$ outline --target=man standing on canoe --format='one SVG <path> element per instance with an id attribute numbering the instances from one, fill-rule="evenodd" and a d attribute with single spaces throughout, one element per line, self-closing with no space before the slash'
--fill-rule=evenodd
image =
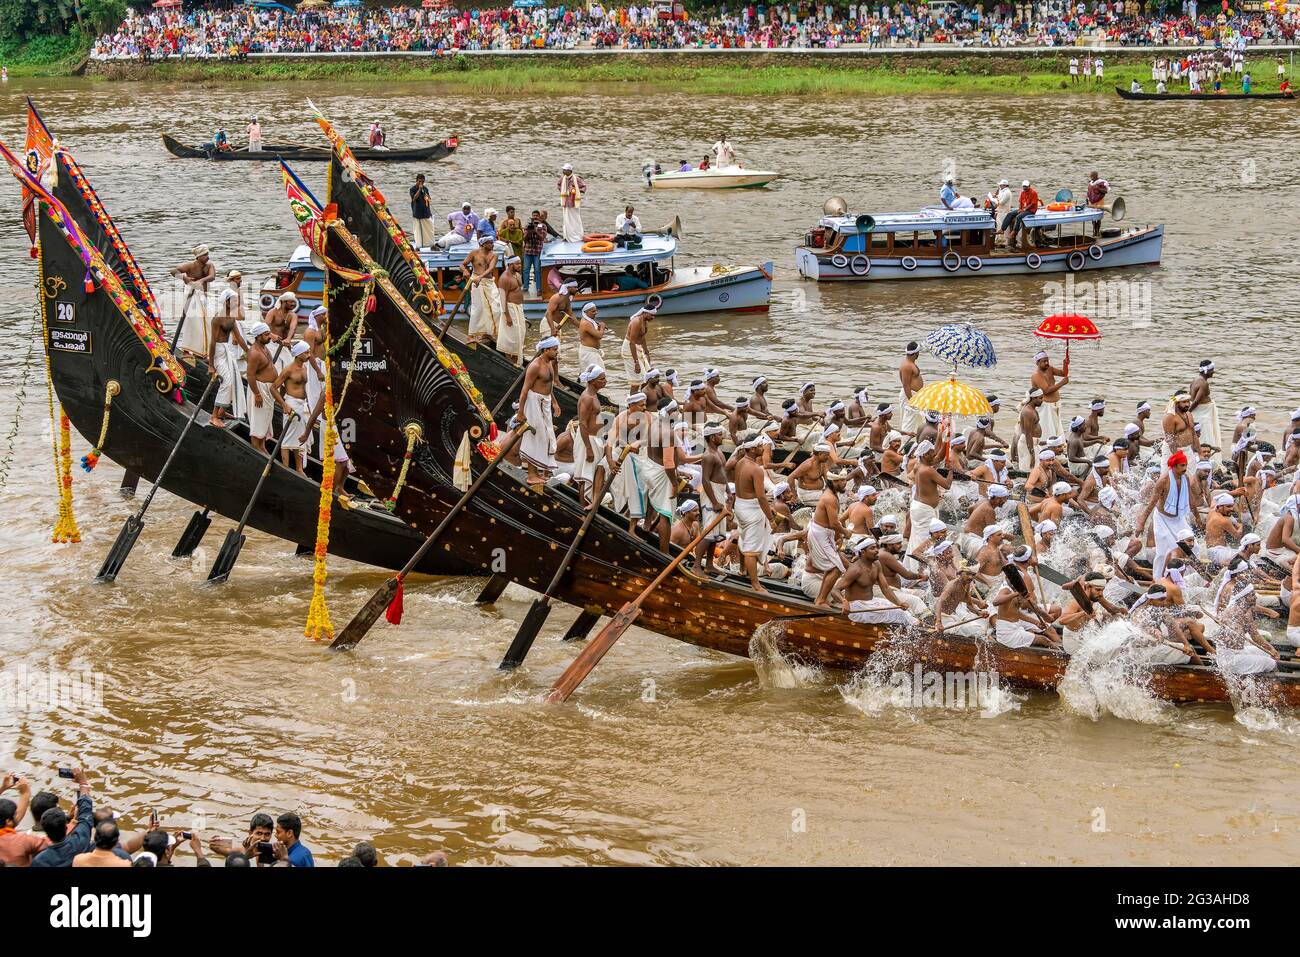
<path id="1" fill-rule="evenodd" d="M 248 143 L 248 152 L 263 152 L 262 137 L 262 129 L 258 116 L 254 115 L 247 129 Z"/>
<path id="2" fill-rule="evenodd" d="M 609 465 L 601 432 L 601 413 L 600 390 L 606 386 L 605 370 L 599 364 L 589 366 L 581 373 L 579 380 L 585 388 L 579 399 L 577 414 L 577 438 L 574 449 L 574 480 L 581 490 L 585 504 L 590 504 L 597 487 L 597 471 L 603 466 L 608 473 Z"/>
<path id="3" fill-rule="evenodd" d="M 285 426 L 285 437 L 280 449 L 281 460 L 286 468 L 295 468 L 299 474 L 305 474 L 304 468 L 306 451 L 310 441 L 305 426 L 310 414 L 307 396 L 307 382 L 314 373 L 308 368 L 313 361 L 311 345 L 303 340 L 290 346 L 292 359 L 276 378 L 273 385 L 275 396 L 287 415 L 292 415 L 294 422 Z M 292 453 L 295 461 L 291 464 L 290 459 Z"/>
<path id="4" fill-rule="evenodd" d="M 701 458 L 701 476 L 700 499 L 703 510 L 702 521 L 706 527 L 726 509 L 728 493 L 726 463 L 721 451 L 725 431 L 722 425 L 710 423 L 705 425 L 701 431 L 705 444 L 705 448 Z M 712 566 L 713 544 L 727 536 L 729 530 L 725 520 L 712 531 L 710 539 L 701 542 L 696 554 L 696 561 L 706 569 Z"/>
<path id="5" fill-rule="evenodd" d="M 577 287 L 577 283 L 571 280 L 562 283 L 554 294 L 549 298 L 544 318 L 546 323 L 546 334 L 559 338 L 562 326 L 565 321 L 573 318 L 571 312 L 572 305 L 571 294 Z"/>
<path id="6" fill-rule="evenodd" d="M 557 183 L 563 215 L 562 234 L 565 241 L 576 244 L 582 242 L 583 228 L 580 207 L 587 188 L 585 181 L 575 173 L 572 164 L 566 163 L 562 166 L 560 177 Z"/>
<path id="7" fill-rule="evenodd" d="M 583 307 L 578 326 L 578 357 L 579 367 L 585 369 L 592 365 L 604 367 L 604 358 L 601 348 L 602 340 L 606 330 L 605 324 L 598 319 L 598 306 L 593 302 L 588 302 Z"/>
<path id="8" fill-rule="evenodd" d="M 1087 206 L 1100 209 L 1109 190 L 1109 183 L 1100 177 L 1096 170 L 1089 173 L 1089 180 L 1086 192 Z M 1101 220 L 1097 219 L 1092 225 L 1093 238 L 1098 237 L 1101 226 Z"/>
<path id="9" fill-rule="evenodd" d="M 1186 392 L 1181 390 L 1173 396 L 1169 408 L 1163 417 L 1162 426 L 1167 456 L 1179 451 L 1194 449 L 1196 442 L 1195 423 L 1190 409 L 1192 397 Z"/>
<path id="10" fill-rule="evenodd" d="M 504 354 L 517 366 L 522 366 L 525 335 L 527 326 L 524 308 L 521 275 L 521 259 L 517 256 L 511 256 L 506 261 L 506 267 L 498 282 L 498 287 L 504 303 L 504 308 L 497 339 L 497 349 Z"/>
<path id="11" fill-rule="evenodd" d="M 1061 390 L 1069 381 L 1068 375 L 1063 368 L 1053 367 L 1047 351 L 1040 351 L 1034 356 L 1036 367 L 1031 376 L 1030 389 L 1041 389 L 1043 402 L 1039 410 L 1039 420 L 1043 435 L 1063 435 L 1059 403 Z"/>
<path id="12" fill-rule="evenodd" d="M 1135 528 L 1144 530 L 1148 518 L 1154 519 L 1155 554 L 1152 569 L 1152 580 L 1164 577 L 1166 561 L 1177 546 L 1180 535 L 1187 530 L 1189 519 L 1199 527 L 1200 521 L 1191 507 L 1189 481 L 1187 474 L 1188 457 L 1182 449 L 1178 449 L 1166 461 L 1168 469 L 1155 483 L 1149 500 L 1144 507 Z"/>
<path id="13" fill-rule="evenodd" d="M 274 307 L 266 312 L 264 318 L 272 334 L 272 341 L 276 346 L 272 351 L 272 358 L 277 371 L 281 371 L 292 362 L 291 346 L 296 332 L 298 321 L 298 299 L 294 293 L 286 292 L 280 296 Z"/>
<path id="14" fill-rule="evenodd" d="M 651 367 L 651 360 L 648 348 L 648 323 L 656 317 L 656 309 L 649 307 L 643 307 L 633 314 L 626 329 L 621 351 L 629 393 L 638 390 L 645 374 Z"/>
<path id="15" fill-rule="evenodd" d="M 758 582 L 758 570 L 770 547 L 773 513 L 766 494 L 766 474 L 759 460 L 764 447 L 760 434 L 748 435 L 739 448 L 734 470 L 736 490 L 734 514 L 739 525 L 739 547 L 752 588 L 757 592 L 766 593 L 766 589 Z"/>
<path id="16" fill-rule="evenodd" d="M 905 348 L 905 355 L 899 367 L 900 390 L 899 403 L 902 413 L 901 431 L 907 434 L 915 434 L 921 422 L 921 413 L 908 404 L 908 399 L 925 385 L 917 361 L 920 349 L 918 342 L 912 341 Z"/>
<path id="17" fill-rule="evenodd" d="M 519 399 L 519 415 L 532 427 L 520 442 L 520 454 L 527 467 L 527 481 L 529 485 L 541 485 L 556 467 L 555 454 L 556 440 L 554 418 L 560 414 L 560 407 L 553 395 L 554 385 L 558 376 L 558 360 L 559 340 L 552 336 L 543 339 L 536 344 L 536 355 L 526 369 Z"/>
<path id="18" fill-rule="evenodd" d="M 1215 375 L 1215 363 L 1211 360 L 1204 360 L 1200 362 L 1197 376 L 1193 379 L 1188 391 L 1191 399 L 1188 410 L 1192 415 L 1193 421 L 1201 426 L 1201 442 L 1216 447 L 1211 459 L 1216 467 L 1222 463 L 1222 456 L 1219 450 L 1221 443 L 1221 434 L 1216 403 L 1211 396 L 1210 380 Z"/>
<path id="19" fill-rule="evenodd" d="M 846 569 L 840 550 L 839 541 L 849 535 L 840 519 L 840 495 L 843 491 L 849 475 L 848 471 L 832 471 L 824 474 L 823 488 L 815 505 L 814 514 L 807 527 L 808 569 L 824 576 L 814 604 L 827 605 L 832 588 Z"/>
<path id="20" fill-rule="evenodd" d="M 461 265 L 461 269 L 467 280 L 468 291 L 471 297 L 468 341 L 472 344 L 489 340 L 495 341 L 498 337 L 502 311 L 499 292 L 496 282 L 497 257 L 494 251 L 494 240 L 485 236 L 475 249 L 466 256 Z"/>
<path id="21" fill-rule="evenodd" d="M 952 475 L 946 477 L 940 474 L 934 464 L 937 449 L 931 442 L 925 441 L 918 444 L 914 451 L 915 467 L 911 502 L 909 508 L 910 534 L 907 544 L 908 568 L 916 568 L 916 561 L 909 556 L 922 553 L 929 538 L 931 523 L 938 518 L 938 508 L 943 492 L 951 487 Z"/>
<path id="22" fill-rule="evenodd" d="M 273 417 L 276 404 L 276 396 L 272 387 L 278 375 L 268 348 L 272 335 L 267 324 L 259 321 L 251 327 L 252 344 L 248 351 L 247 363 L 249 440 L 253 447 L 264 453 L 268 452 L 265 442 L 273 437 Z"/>
<path id="23" fill-rule="evenodd" d="M 413 185 L 410 189 L 410 199 L 413 227 L 413 242 L 417 249 L 432 247 L 435 240 L 430 196 L 423 174 L 418 174 Z"/>
<path id="24" fill-rule="evenodd" d="M 227 413 L 236 417 L 242 414 L 243 406 L 241 399 L 243 391 L 238 365 L 240 351 L 248 353 L 251 349 L 241 333 L 239 322 L 242 318 L 242 302 L 240 296 L 242 276 L 238 270 L 231 270 L 227 276 L 229 287 L 223 291 L 216 315 L 212 319 L 207 358 L 210 371 L 221 378 L 210 423 L 217 427 L 224 427 Z"/>
<path id="25" fill-rule="evenodd" d="M 193 259 L 183 263 L 173 269 L 170 274 L 180 277 L 186 289 L 179 322 L 184 325 L 191 300 L 197 298 L 200 316 L 202 320 L 199 335 L 186 335 L 183 329 L 178 340 L 179 346 L 192 352 L 206 355 L 209 351 L 208 334 L 209 318 L 207 308 L 207 297 L 210 284 L 215 280 L 216 274 L 215 264 L 211 262 L 208 245 L 200 244 L 193 248 Z"/>
<path id="26" fill-rule="evenodd" d="M 1028 392 L 1025 403 L 1021 407 L 1019 420 L 1011 453 L 1011 465 L 1019 466 L 1023 453 L 1025 469 L 1031 469 L 1035 466 L 1038 454 L 1037 441 L 1043 434 L 1040 415 L 1043 404 L 1043 391 L 1034 386 Z"/>

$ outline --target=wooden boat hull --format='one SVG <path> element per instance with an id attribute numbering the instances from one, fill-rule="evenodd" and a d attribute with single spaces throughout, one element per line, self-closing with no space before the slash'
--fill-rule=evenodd
<path id="1" fill-rule="evenodd" d="M 1264 100 L 1294 100 L 1296 95 L 1292 92 L 1262 93 L 1167 93 L 1163 94 L 1143 92 L 1135 93 L 1117 86 L 1115 91 L 1123 99 L 1131 101 L 1231 101 L 1247 100 L 1251 101 Z"/>
<path id="2" fill-rule="evenodd" d="M 1159 265 L 1165 227 L 1158 225 L 1122 231 L 1116 238 L 1103 237 L 1091 247 L 1060 250 L 1009 251 L 1000 249 L 993 254 L 976 257 L 957 256 L 946 263 L 937 256 L 876 258 L 863 255 L 828 255 L 812 246 L 796 247 L 796 266 L 801 277 L 818 281 L 858 281 L 862 282 L 989 277 L 1089 271 L 1122 267 Z"/>
<path id="3" fill-rule="evenodd" d="M 459 496 L 449 481 L 456 450 L 465 429 L 476 438 L 485 427 L 463 390 L 432 355 L 418 317 L 403 314 L 382 294 L 373 324 L 374 356 L 380 360 L 363 374 L 355 374 L 351 387 L 359 397 L 353 460 L 377 492 L 394 487 L 406 445 L 401 425 L 420 421 L 429 440 L 419 446 L 397 513 L 422 532 L 433 531 Z M 680 569 L 646 599 L 637 624 L 670 637 L 733 655 L 748 656 L 755 631 L 761 626 L 785 618 L 772 639 L 783 654 L 824 667 L 852 670 L 862 668 L 874 653 L 897 642 L 886 628 L 855 623 L 815 607 L 791 588 L 760 596 L 734 580 L 709 580 Z M 453 522 L 442 547 L 486 572 L 492 570 L 536 591 L 546 587 L 584 515 L 568 489 L 532 491 L 504 470 L 491 477 L 474 500 Z M 559 600 L 609 616 L 648 585 L 670 560 L 650 542 L 629 532 L 619 515 L 598 514 L 556 594 Z M 1033 649 L 1013 650 L 997 644 L 945 636 L 932 636 L 900 650 L 898 664 L 909 668 L 918 660 L 927 670 L 947 672 L 994 671 L 1013 686 L 1051 691 L 1060 683 L 1068 658 L 1061 652 Z M 1224 701 L 1229 695 L 1220 675 L 1208 669 L 1160 667 L 1151 672 L 1152 691 L 1173 701 Z M 1300 704 L 1300 687 L 1294 679 L 1273 676 L 1259 681 L 1265 698 L 1286 706 Z M 348 286 L 332 302 L 328 321 L 338 334 L 345 329 L 362 289 Z M 344 245 L 330 236 L 332 259 L 353 268 Z"/>
<path id="4" fill-rule="evenodd" d="M 293 163 L 330 161 L 332 154 L 328 148 L 267 144 L 258 152 L 243 150 L 220 151 L 185 145 L 166 134 L 161 134 L 163 145 L 170 154 L 179 158 L 202 159 L 217 161 L 278 161 L 282 159 Z M 458 138 L 450 137 L 442 142 L 423 147 L 403 150 L 381 150 L 365 149 L 357 151 L 358 157 L 369 161 L 396 162 L 437 161 L 454 153 L 458 147 Z"/>

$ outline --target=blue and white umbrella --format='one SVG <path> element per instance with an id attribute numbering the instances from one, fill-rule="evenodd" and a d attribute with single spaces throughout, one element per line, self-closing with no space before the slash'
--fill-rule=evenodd
<path id="1" fill-rule="evenodd" d="M 935 357 L 956 366 L 961 365 L 979 369 L 989 369 L 996 365 L 997 359 L 991 339 L 985 334 L 968 323 L 956 323 L 945 325 L 931 332 L 925 339 L 923 345 Z"/>

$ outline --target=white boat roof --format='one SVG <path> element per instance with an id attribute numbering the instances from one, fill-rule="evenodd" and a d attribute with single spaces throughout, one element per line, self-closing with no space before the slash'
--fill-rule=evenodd
<path id="1" fill-rule="evenodd" d="M 625 265 L 664 260 L 673 257 L 677 250 L 677 240 L 669 235 L 647 235 L 642 236 L 642 248 L 630 250 L 619 248 L 607 253 L 590 253 L 581 251 L 582 243 L 571 243 L 555 239 L 545 245 L 542 255 L 542 266 L 596 266 L 621 268 Z M 430 269 L 458 267 L 473 247 L 468 243 L 454 246 L 447 250 L 420 250 L 420 256 Z M 289 265 L 290 269 L 304 269 L 312 266 L 309 247 L 301 243 L 290 257 Z M 500 257 L 513 255 L 512 247 L 507 243 L 498 240 L 493 249 Z"/>
<path id="2" fill-rule="evenodd" d="M 873 232 L 891 232 L 917 230 L 940 230 L 949 231 L 987 229 L 993 227 L 994 221 L 990 211 L 982 209 L 967 209 L 949 210 L 942 207 L 927 207 L 915 212 L 870 214 L 874 221 Z M 1087 207 L 1072 207 L 1068 210 L 1054 211 L 1043 209 L 1026 220 L 1028 226 L 1050 226 L 1081 222 L 1090 222 L 1101 218 L 1103 210 Z M 858 214 L 841 216 L 827 216 L 820 219 L 819 224 L 843 233 L 860 232 L 857 222 Z"/>

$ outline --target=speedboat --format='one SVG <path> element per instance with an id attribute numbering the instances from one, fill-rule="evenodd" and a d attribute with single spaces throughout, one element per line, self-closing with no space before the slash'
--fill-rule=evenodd
<path id="1" fill-rule="evenodd" d="M 687 171 L 670 171 L 656 172 L 654 166 L 646 166 L 643 171 L 648 186 L 657 189 L 682 188 L 735 189 L 762 187 L 779 177 L 780 173 L 745 168 L 739 165 L 703 168 Z"/>
<path id="2" fill-rule="evenodd" d="M 1100 206 L 1088 206 L 1067 200 L 1050 203 L 1024 221 L 1027 230 L 1018 249 L 997 242 L 994 215 L 989 209 L 928 207 L 912 213 L 849 214 L 843 201 L 837 198 L 827 202 L 824 215 L 794 251 L 799 275 L 812 280 L 887 280 L 1071 272 L 1160 263 L 1164 225 L 1126 226 L 1111 225 L 1095 228 L 1107 216 L 1116 225 L 1125 217 L 1124 199 L 1117 197 Z"/>
<path id="3" fill-rule="evenodd" d="M 661 316 L 710 312 L 767 311 L 770 302 L 773 262 L 755 266 L 712 265 L 678 267 L 675 262 L 679 242 L 672 230 L 641 235 L 639 243 L 628 243 L 610 234 L 587 234 L 579 244 L 556 239 L 544 247 L 541 260 L 544 294 L 531 290 L 524 300 L 525 315 L 532 320 L 544 316 L 550 296 L 566 281 L 576 281 L 578 290 L 570 295 L 575 313 L 588 302 L 597 303 L 602 318 L 627 318 L 649 302 Z M 280 295 L 293 291 L 303 316 L 320 304 L 323 272 L 312 260 L 308 246 L 300 244 L 289 260 L 261 289 L 260 304 L 263 311 L 272 308 Z M 467 243 L 446 248 L 420 249 L 419 254 L 433 278 L 447 308 L 453 310 L 463 294 L 465 278 L 460 266 L 474 246 Z M 514 250 L 499 240 L 494 247 L 500 268 Z M 458 310 L 461 318 L 468 319 L 468 309 Z"/>

